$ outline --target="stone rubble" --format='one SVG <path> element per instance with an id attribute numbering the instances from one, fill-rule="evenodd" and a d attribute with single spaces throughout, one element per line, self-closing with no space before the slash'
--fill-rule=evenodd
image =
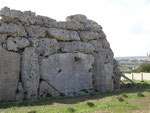
<path id="1" fill-rule="evenodd" d="M 101 25 L 92 20 L 88 19 L 85 15 L 79 14 L 66 17 L 66 21 L 60 21 L 58 22 L 54 19 L 45 16 L 37 15 L 33 12 L 29 11 L 23 11 L 15 10 L 5 7 L 0 11 L 1 20 L 0 21 L 0 102 L 5 101 L 14 101 L 31 100 L 35 100 L 42 97 L 49 97 L 47 96 L 55 97 L 63 95 L 69 96 L 82 95 L 91 93 L 95 91 L 103 92 L 121 88 L 120 87 L 120 76 L 121 74 L 118 68 L 118 64 L 114 59 L 114 55 L 107 40 L 106 36 L 102 29 Z"/>

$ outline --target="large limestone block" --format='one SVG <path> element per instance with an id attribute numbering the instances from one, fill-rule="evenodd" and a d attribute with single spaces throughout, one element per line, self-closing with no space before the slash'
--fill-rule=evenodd
<path id="1" fill-rule="evenodd" d="M 16 93 L 17 87 L 19 81 L 20 67 L 20 55 L 16 53 L 10 52 L 5 51 L 0 45 L 0 101 L 14 101 L 16 97 Z"/>
<path id="2" fill-rule="evenodd" d="M 58 22 L 59 29 L 60 28 L 72 30 L 83 30 L 84 29 L 84 25 L 79 23 L 80 22 L 71 21 L 67 21 L 69 22 Z"/>
<path id="3" fill-rule="evenodd" d="M 114 85 L 114 89 L 120 89 L 120 79 L 122 74 L 119 69 L 118 66 L 119 65 L 117 61 L 114 59 L 113 62 L 114 60 L 113 67 L 113 75 Z"/>
<path id="4" fill-rule="evenodd" d="M 61 40 L 69 41 L 74 40 L 80 40 L 80 38 L 77 32 L 76 31 L 72 31 L 63 29 L 51 28 L 50 29 L 49 27 L 48 32 L 49 37 L 56 38 L 54 39 Z"/>
<path id="5" fill-rule="evenodd" d="M 35 24 L 48 27 L 58 27 L 57 21 L 51 18 L 44 16 L 37 15 L 36 19 L 36 23 Z"/>
<path id="6" fill-rule="evenodd" d="M 61 96 L 59 95 L 61 94 L 57 91 L 49 84 L 45 81 L 42 81 L 40 82 L 39 95 L 43 97 L 48 96 L 48 94 L 52 96 L 53 97 Z"/>
<path id="7" fill-rule="evenodd" d="M 80 33 L 80 37 L 83 41 L 92 40 L 102 39 L 106 37 L 104 35 L 103 32 L 99 33 L 91 31 L 81 31 Z"/>
<path id="8" fill-rule="evenodd" d="M 43 56 L 48 56 L 57 52 L 57 51 L 60 47 L 58 41 L 55 39 L 43 38 L 39 40 L 39 47 L 37 48 L 40 54 L 45 55 Z"/>
<path id="9" fill-rule="evenodd" d="M 36 13 L 30 11 L 26 11 L 22 12 L 18 10 L 14 10 L 7 7 L 4 7 L 0 12 L 0 16 L 1 16 L 3 20 L 15 23 L 20 23 L 25 24 L 27 25 L 32 24 L 36 25 L 35 24 L 44 26 L 49 27 L 56 27 L 58 26 L 56 20 L 43 16 L 37 15 L 36 17 Z"/>
<path id="10" fill-rule="evenodd" d="M 113 90 L 113 78 L 112 80 L 113 74 L 113 66 L 110 62 L 108 63 L 104 63 L 104 57 L 101 53 L 95 54 L 97 53 L 93 54 L 94 56 L 93 70 L 93 74 L 94 82 L 96 90 L 103 92 Z"/>
<path id="11" fill-rule="evenodd" d="M 53 54 L 57 52 L 60 47 L 58 41 L 55 39 L 44 38 L 40 39 L 36 38 L 30 38 L 31 43 L 33 47 L 37 49 L 39 55 L 48 56 Z"/>
<path id="12" fill-rule="evenodd" d="M 85 15 L 79 14 L 75 14 L 77 15 L 73 15 L 66 17 L 66 21 L 73 21 L 81 23 L 86 23 L 87 21 L 87 17 Z"/>
<path id="13" fill-rule="evenodd" d="M 0 34 L 7 34 L 11 36 L 27 36 L 27 34 L 23 26 L 21 25 L 11 24 L 7 24 L 9 25 L 1 25 L 0 28 Z"/>
<path id="14" fill-rule="evenodd" d="M 3 19 L 6 21 L 15 22 L 16 23 L 20 23 L 21 22 L 23 24 L 34 24 L 36 20 L 36 14 L 34 12 L 28 11 L 22 12 L 18 10 L 15 10 L 11 9 L 13 10 L 9 9 L 11 8 L 5 7 L 0 11 L 0 15 L 2 18 Z"/>
<path id="15" fill-rule="evenodd" d="M 87 21 L 84 25 L 86 30 L 88 30 L 96 32 L 101 32 L 102 30 L 102 26 L 96 23 L 95 21 L 91 20 L 87 20 Z"/>
<path id="16" fill-rule="evenodd" d="M 100 40 L 93 40 L 89 41 L 94 47 L 94 51 L 97 52 L 102 52 L 103 50 L 103 43 L 102 39 L 98 39 Z"/>
<path id="17" fill-rule="evenodd" d="M 70 93 L 77 92 L 81 90 L 88 89 L 90 89 L 92 84 L 92 78 L 91 80 L 92 72 L 91 74 L 92 65 L 94 61 L 94 57 L 92 55 L 88 55 L 80 53 L 66 53 L 62 54 L 56 54 L 52 55 L 47 59 L 43 59 L 42 63 L 41 64 L 41 78 L 48 82 L 50 84 L 58 91 L 65 94 Z"/>
<path id="18" fill-rule="evenodd" d="M 26 99 L 36 99 L 38 95 L 38 89 L 40 76 L 39 71 L 38 56 L 38 55 L 35 48 L 29 47 L 25 49 L 22 56 L 22 68 L 21 72 L 22 76 L 22 80 L 24 88 L 25 95 Z"/>
<path id="19" fill-rule="evenodd" d="M 40 26 L 36 26 L 32 25 L 31 26 L 25 27 L 26 31 L 27 32 L 29 36 L 36 37 L 45 37 L 46 35 L 46 28 Z"/>
<path id="20" fill-rule="evenodd" d="M 13 38 L 15 37 L 11 37 L 7 39 L 6 44 L 7 50 L 18 51 L 20 49 L 22 49 L 30 45 L 30 42 L 25 38 L 17 37 Z"/>
<path id="21" fill-rule="evenodd" d="M 72 41 L 74 42 L 61 42 L 60 44 L 62 52 L 75 52 L 88 53 L 92 53 L 94 50 L 94 46 L 92 44 L 84 42 L 76 41 Z"/>
<path id="22" fill-rule="evenodd" d="M 114 55 L 113 51 L 109 48 L 110 49 L 105 49 L 102 53 L 101 51 L 101 55 L 102 61 L 105 63 L 109 63 L 110 61 L 112 65 L 113 63 L 113 59 Z"/>

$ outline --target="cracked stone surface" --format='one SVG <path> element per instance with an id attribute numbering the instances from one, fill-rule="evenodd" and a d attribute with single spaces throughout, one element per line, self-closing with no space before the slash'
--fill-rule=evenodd
<path id="1" fill-rule="evenodd" d="M 39 80 L 40 78 L 39 70 L 38 55 L 36 49 L 31 47 L 29 47 L 25 49 L 22 56 L 22 67 L 21 74 L 23 75 L 21 75 L 24 88 L 25 95 L 26 99 L 36 99 L 38 95 Z"/>
<path id="2" fill-rule="evenodd" d="M 18 53 L 8 52 L 5 50 L 0 46 L 0 101 L 14 101 L 16 97 L 16 92 L 19 80 L 20 68 L 20 55 Z"/>
<path id="3" fill-rule="evenodd" d="M 41 75 L 42 79 L 43 79 L 49 83 L 60 92 L 65 94 L 71 92 L 71 93 L 86 89 L 90 89 L 91 85 L 92 85 L 92 81 L 91 79 L 92 73 L 88 71 L 92 68 L 91 66 L 94 61 L 94 57 L 92 55 L 88 55 L 80 53 L 65 53 L 63 54 L 56 54 L 49 57 L 47 58 L 49 59 L 43 59 L 41 66 Z"/>

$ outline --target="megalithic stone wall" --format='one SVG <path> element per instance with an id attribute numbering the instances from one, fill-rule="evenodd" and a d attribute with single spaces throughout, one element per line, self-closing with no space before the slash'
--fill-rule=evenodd
<path id="1" fill-rule="evenodd" d="M 89 19 L 85 16 L 80 14 L 76 15 L 68 16 L 64 22 L 58 22 L 55 20 L 48 17 L 37 15 L 33 12 L 29 11 L 22 12 L 17 10 L 11 10 L 10 8 L 4 7 L 0 12 L 1 19 L 0 22 L 0 101 L 17 101 L 25 99 L 29 100 L 33 100 L 41 97 L 50 96 L 50 95 L 54 97 L 63 95 L 70 96 L 83 94 L 92 92 L 93 91 L 98 91 L 103 92 L 112 90 L 120 87 L 120 73 L 117 68 L 117 64 L 113 57 L 114 56 L 109 43 L 106 38 L 106 36 L 102 30 L 102 27 L 95 22 Z"/>

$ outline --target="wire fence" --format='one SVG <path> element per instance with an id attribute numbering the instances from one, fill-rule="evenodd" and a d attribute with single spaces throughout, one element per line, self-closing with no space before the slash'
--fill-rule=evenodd
<path id="1" fill-rule="evenodd" d="M 125 76 L 132 80 L 142 80 L 140 81 L 146 80 L 150 80 L 150 73 L 146 73 L 142 72 L 140 73 L 129 73 L 131 74 L 127 73 L 124 73 Z"/>

